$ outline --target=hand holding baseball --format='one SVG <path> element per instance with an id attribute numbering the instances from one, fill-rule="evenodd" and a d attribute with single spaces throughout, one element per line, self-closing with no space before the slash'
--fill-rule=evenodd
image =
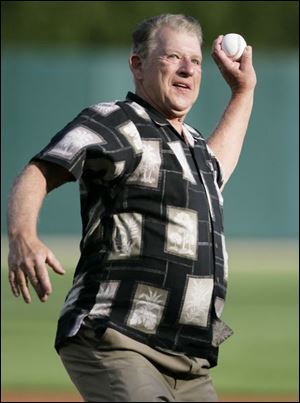
<path id="1" fill-rule="evenodd" d="M 218 67 L 231 89 L 233 93 L 251 91 L 255 88 L 256 82 L 256 76 L 252 61 L 252 47 L 246 45 L 246 41 L 240 36 L 236 37 L 237 34 L 228 34 L 224 36 L 220 35 L 213 43 L 212 52 L 212 56 Z"/>

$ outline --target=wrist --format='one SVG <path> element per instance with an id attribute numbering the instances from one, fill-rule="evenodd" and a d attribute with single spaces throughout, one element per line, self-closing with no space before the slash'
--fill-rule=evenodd
<path id="1" fill-rule="evenodd" d="M 235 105 L 246 106 L 253 105 L 254 99 L 254 89 L 252 90 L 236 91 L 232 91 L 230 102 L 231 103 L 232 103 Z"/>
<path id="2" fill-rule="evenodd" d="M 249 88 L 232 88 L 231 90 L 232 98 L 237 97 L 246 97 L 250 98 L 254 96 L 255 87 L 251 87 Z"/>
<path id="3" fill-rule="evenodd" d="M 29 229 L 25 228 L 20 229 L 18 228 L 9 228 L 8 233 L 9 242 L 10 241 L 14 241 L 18 239 L 18 240 L 25 239 L 27 240 L 32 239 L 36 239 L 37 237 L 37 235 L 36 230 Z"/>

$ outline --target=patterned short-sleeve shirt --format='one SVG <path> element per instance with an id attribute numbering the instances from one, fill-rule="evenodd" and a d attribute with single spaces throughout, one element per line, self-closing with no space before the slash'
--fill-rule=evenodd
<path id="1" fill-rule="evenodd" d="M 205 140 L 199 132 L 185 124 L 182 137 L 159 112 L 135 94 L 128 93 L 126 101 L 102 103 L 84 109 L 78 116 L 56 135 L 46 147 L 33 158 L 53 162 L 66 168 L 80 184 L 82 226 L 81 255 L 74 276 L 73 285 L 67 296 L 59 318 L 56 339 L 57 350 L 67 338 L 75 335 L 85 317 L 89 316 L 96 328 L 112 328 L 138 341 L 158 349 L 163 349 L 208 359 L 213 367 L 217 363 L 218 345 L 231 333 L 220 319 L 225 299 L 227 280 L 227 256 L 224 242 L 221 192 L 222 176 L 218 162 L 209 149 Z"/>

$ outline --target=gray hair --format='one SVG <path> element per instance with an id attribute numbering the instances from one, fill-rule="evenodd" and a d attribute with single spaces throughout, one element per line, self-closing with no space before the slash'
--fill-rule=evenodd
<path id="1" fill-rule="evenodd" d="M 186 16 L 182 14 L 160 14 L 162 15 L 155 16 L 145 20 L 138 24 L 132 35 L 133 42 L 132 51 L 133 54 L 136 54 L 145 59 L 151 52 L 155 46 L 155 35 L 162 27 L 167 26 L 177 31 L 183 31 L 194 34 L 198 37 L 200 46 L 202 45 L 202 29 L 200 23 L 194 18 L 190 16 Z"/>

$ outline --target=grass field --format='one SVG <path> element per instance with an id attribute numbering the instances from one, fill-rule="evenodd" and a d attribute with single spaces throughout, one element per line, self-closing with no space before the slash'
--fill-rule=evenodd
<path id="1" fill-rule="evenodd" d="M 228 245 L 230 268 L 228 296 L 223 318 L 236 333 L 220 347 L 219 365 L 211 371 L 215 386 L 220 394 L 275 395 L 298 395 L 298 334 L 299 330 L 298 291 L 298 246 L 296 242 L 281 241 L 265 242 L 236 242 L 230 241 Z M 2 266 L 2 390 L 45 390 L 69 392 L 75 390 L 65 372 L 53 347 L 57 318 L 66 293 L 71 284 L 74 265 L 78 254 L 72 252 L 70 240 L 64 243 L 60 240 L 51 239 L 47 242 L 53 249 L 67 271 L 66 275 L 62 277 L 51 274 L 54 291 L 47 303 L 42 304 L 34 296 L 32 304 L 27 305 L 20 299 L 15 299 L 10 293 L 7 278 L 7 269 L 3 259 Z M 6 254 L 6 245 L 3 244 L 2 256 Z"/>

